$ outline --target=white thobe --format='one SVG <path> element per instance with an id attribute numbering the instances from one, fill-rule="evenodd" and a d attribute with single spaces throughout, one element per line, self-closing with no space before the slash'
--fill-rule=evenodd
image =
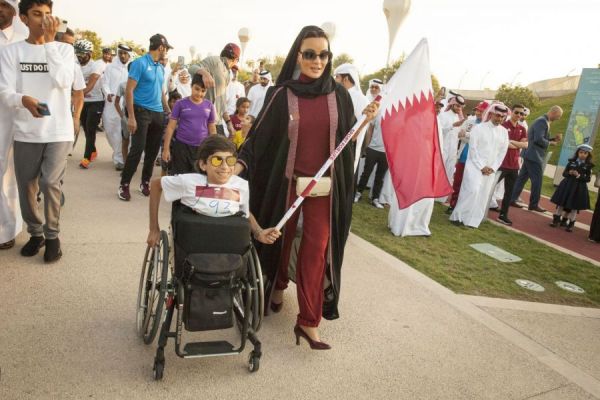
<path id="1" fill-rule="evenodd" d="M 245 96 L 245 89 L 242 83 L 236 80 L 232 80 L 229 84 L 227 88 L 226 96 L 227 100 L 227 112 L 231 117 L 236 111 L 236 104 L 238 99 Z"/>
<path id="2" fill-rule="evenodd" d="M 22 231 L 22 219 L 19 205 L 18 192 L 15 175 L 13 156 L 13 140 L 14 136 L 12 115 L 10 110 L 6 107 L 0 107 L 0 219 L 0 244 L 8 242 L 14 239 Z M 0 32 L 0 49 L 8 44 L 23 40 L 27 37 L 22 30 L 15 29 L 14 24 Z"/>
<path id="3" fill-rule="evenodd" d="M 259 112 L 261 111 L 267 91 L 270 85 L 264 86 L 260 84 L 253 86 L 250 90 L 247 97 L 250 101 L 250 108 L 249 115 L 256 118 Z"/>
<path id="4" fill-rule="evenodd" d="M 467 226 L 477 228 L 487 213 L 489 201 L 497 179 L 495 172 L 486 176 L 480 171 L 485 167 L 489 167 L 497 171 L 505 157 L 509 142 L 508 131 L 501 125 L 495 126 L 489 121 L 475 126 L 471 132 L 469 143 L 469 151 L 458 201 L 450 218 L 451 221 L 458 221 Z"/>
<path id="5" fill-rule="evenodd" d="M 367 98 L 356 85 L 351 88 L 348 91 L 352 100 L 353 105 L 354 109 L 354 113 L 357 120 L 361 117 L 362 113 L 369 103 Z M 354 168 L 354 172 L 357 172 L 358 165 L 363 144 L 367 129 L 368 128 L 364 128 L 360 133 L 356 140 Z"/>
<path id="6" fill-rule="evenodd" d="M 113 164 L 124 164 L 122 150 L 122 132 L 121 119 L 116 110 L 115 105 L 115 99 L 119 86 L 128 79 L 128 75 L 127 64 L 124 64 L 118 59 L 107 65 L 102 78 L 102 89 L 105 95 L 105 102 L 102 119 L 106 137 L 113 151 Z M 107 100 L 109 95 L 113 95 L 111 101 Z"/>
<path id="7" fill-rule="evenodd" d="M 449 110 L 440 114 L 439 119 L 442 131 L 444 147 L 444 164 L 448 179 L 452 183 L 457 158 L 459 138 L 458 134 L 461 128 L 453 127 L 453 124 L 460 120 L 460 116 L 451 110 Z"/>

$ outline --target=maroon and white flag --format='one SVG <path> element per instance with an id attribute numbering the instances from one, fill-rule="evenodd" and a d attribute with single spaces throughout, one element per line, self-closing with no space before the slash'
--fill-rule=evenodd
<path id="1" fill-rule="evenodd" d="M 399 209 L 404 209 L 422 199 L 443 197 L 452 193 L 452 188 L 445 172 L 434 104 L 434 99 L 429 62 L 428 44 L 426 39 L 422 39 L 413 51 L 387 83 L 381 106 L 381 129 L 393 186 L 398 200 Z"/>

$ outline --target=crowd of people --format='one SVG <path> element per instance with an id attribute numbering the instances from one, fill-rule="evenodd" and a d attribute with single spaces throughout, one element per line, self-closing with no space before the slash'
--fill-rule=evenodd
<path id="1" fill-rule="evenodd" d="M 52 16 L 52 0 L 0 0 L 0 103 L 1 123 L 0 163 L 2 180 L 0 249 L 12 248 L 24 220 L 30 237 L 20 251 L 23 256 L 34 257 L 45 245 L 44 260 L 50 263 L 60 259 L 59 222 L 63 179 L 67 161 L 82 128 L 86 145 L 78 167 L 91 173 L 97 156 L 96 133 L 101 123 L 112 150 L 112 161 L 121 178 L 116 193 L 121 201 L 131 201 L 130 185 L 143 155 L 139 192 L 151 198 L 149 245 L 158 241 L 158 205 L 162 191 L 168 201 L 179 200 L 200 213 L 216 216 L 232 215 L 240 212 L 249 217 L 267 282 L 266 293 L 272 313 L 282 309 L 284 291 L 289 284 L 288 268 L 297 226 L 303 226 L 296 266 L 299 312 L 294 332 L 297 338 L 304 337 L 313 349 L 331 348 L 321 340 L 317 329 L 322 318 L 337 319 L 341 267 L 351 220 L 353 203 L 359 201 L 367 187 L 371 187 L 371 204 L 379 210 L 391 203 L 390 222 L 400 216 L 401 223 L 421 225 L 412 230 L 390 226 L 393 232 L 427 232 L 434 200 L 424 201 L 410 210 L 413 219 L 404 217 L 393 200 L 380 200 L 389 189 L 388 166 L 376 99 L 384 87 L 382 80 L 372 79 L 365 95 L 361 91 L 358 68 L 348 63 L 333 69 L 330 43 L 324 31 L 314 25 L 303 28 L 292 45 L 279 75 L 274 79 L 270 72 L 258 67 L 245 85 L 237 79 L 241 48 L 232 42 L 225 45 L 218 56 L 210 56 L 190 66 L 181 59 L 172 67 L 167 54 L 173 48 L 163 34 L 150 36 L 148 52 L 138 57 L 126 43 L 102 50 L 102 59 L 92 60 L 93 44 L 61 26 L 62 21 Z M 550 124 L 560 118 L 563 112 L 557 105 L 527 128 L 528 109 L 519 103 L 509 107 L 497 101 L 480 102 L 471 116 L 464 116 L 465 99 L 457 93 L 440 96 L 435 103 L 446 171 L 454 191 L 448 199 L 450 220 L 476 229 L 485 217 L 499 181 L 505 189 L 497 220 L 510 226 L 509 207 L 516 205 L 527 178 L 532 182 L 529 210 L 544 212 L 539 203 L 546 148 L 561 141 L 560 135 L 550 136 Z M 573 229 L 578 211 L 590 207 L 587 185 L 591 178 L 591 146 L 581 144 L 565 170 L 564 179 L 552 199 L 557 206 L 552 225 Z M 282 232 L 273 227 L 301 192 L 302 180 L 313 176 L 362 114 L 367 115 L 368 126 L 356 135 L 353 142 L 342 151 L 324 178 L 327 188 L 307 198 Z M 600 242 L 600 212 L 597 204 L 589 240 Z M 16 16 L 28 27 L 28 36 L 20 37 L 11 30 Z M 44 195 L 44 219 L 38 208 L 38 191 Z M 155 163 L 161 164 L 161 177 L 152 180 Z M 228 189 L 216 191 L 208 187 Z"/>

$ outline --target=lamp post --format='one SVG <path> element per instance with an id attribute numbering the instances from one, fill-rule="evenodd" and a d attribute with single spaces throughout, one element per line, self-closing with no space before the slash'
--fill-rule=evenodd
<path id="1" fill-rule="evenodd" d="M 238 32 L 238 37 L 240 41 L 242 53 L 241 55 L 239 64 L 242 65 L 242 59 L 245 59 L 245 51 L 248 43 L 251 37 L 250 32 L 250 30 L 246 27 L 242 27 Z"/>

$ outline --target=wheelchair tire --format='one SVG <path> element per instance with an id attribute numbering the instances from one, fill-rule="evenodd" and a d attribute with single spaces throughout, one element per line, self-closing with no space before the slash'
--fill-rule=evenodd
<path id="1" fill-rule="evenodd" d="M 158 245 L 152 248 L 148 247 L 146 250 L 139 284 L 136 321 L 138 334 L 143 340 L 146 345 L 152 343 L 158 331 L 162 316 L 167 291 L 169 270 L 169 242 L 167 233 L 161 230 L 161 237 Z"/>

